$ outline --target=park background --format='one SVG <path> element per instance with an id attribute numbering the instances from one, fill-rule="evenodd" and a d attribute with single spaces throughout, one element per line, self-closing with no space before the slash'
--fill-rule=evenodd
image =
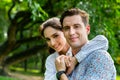
<path id="1" fill-rule="evenodd" d="M 76 7 L 82 9 L 86 11 L 90 14 L 90 19 L 91 33 L 89 36 L 90 40 L 94 37 L 99 34 L 103 34 L 104 35 L 108 38 L 109 42 L 109 49 L 108 51 L 112 57 L 115 63 L 116 68 L 118 77 L 119 77 L 120 73 L 120 22 L 120 0 L 0 0 L 0 70 L 1 80 L 3 75 L 5 79 L 5 77 L 10 76 L 11 71 L 13 73 L 19 73 L 28 75 L 32 76 L 33 75 L 45 77 L 43 76 L 45 69 L 45 61 L 48 55 L 49 55 L 48 48 L 46 44 L 44 39 L 41 36 L 38 29 L 41 23 L 45 21 L 47 19 L 53 17 L 60 17 L 60 16 L 63 12 L 64 11 L 70 8 Z M 6 80 L 13 80 L 15 79 L 10 79 L 6 78 Z"/>

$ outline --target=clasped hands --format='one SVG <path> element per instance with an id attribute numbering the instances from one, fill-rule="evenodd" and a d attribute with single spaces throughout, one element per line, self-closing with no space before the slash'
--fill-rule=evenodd
<path id="1" fill-rule="evenodd" d="M 74 57 L 62 55 L 60 55 L 60 56 L 56 58 L 55 62 L 56 70 L 59 71 L 65 71 L 67 76 L 68 75 L 69 75 L 73 70 L 77 64 L 78 63 L 76 58 Z"/>

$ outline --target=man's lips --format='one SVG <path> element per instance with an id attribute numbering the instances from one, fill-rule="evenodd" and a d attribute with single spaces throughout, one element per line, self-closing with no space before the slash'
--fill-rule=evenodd
<path id="1" fill-rule="evenodd" d="M 70 39 L 70 41 L 76 41 L 77 39 L 77 37 L 72 37 L 68 39 Z"/>

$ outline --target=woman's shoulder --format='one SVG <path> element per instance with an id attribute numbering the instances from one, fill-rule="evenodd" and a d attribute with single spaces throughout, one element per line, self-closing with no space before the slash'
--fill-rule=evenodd
<path id="1" fill-rule="evenodd" d="M 56 52 L 55 52 L 51 54 L 47 57 L 46 61 L 47 59 L 49 61 L 50 60 L 54 60 L 58 57 L 58 53 Z"/>

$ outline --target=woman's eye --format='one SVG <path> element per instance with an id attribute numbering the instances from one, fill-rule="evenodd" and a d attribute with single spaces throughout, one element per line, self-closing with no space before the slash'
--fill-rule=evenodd
<path id="1" fill-rule="evenodd" d="M 47 42 L 51 40 L 48 38 L 45 39 Z"/>
<path id="2" fill-rule="evenodd" d="M 54 35 L 53 37 L 55 38 L 59 36 L 60 35 Z"/>

